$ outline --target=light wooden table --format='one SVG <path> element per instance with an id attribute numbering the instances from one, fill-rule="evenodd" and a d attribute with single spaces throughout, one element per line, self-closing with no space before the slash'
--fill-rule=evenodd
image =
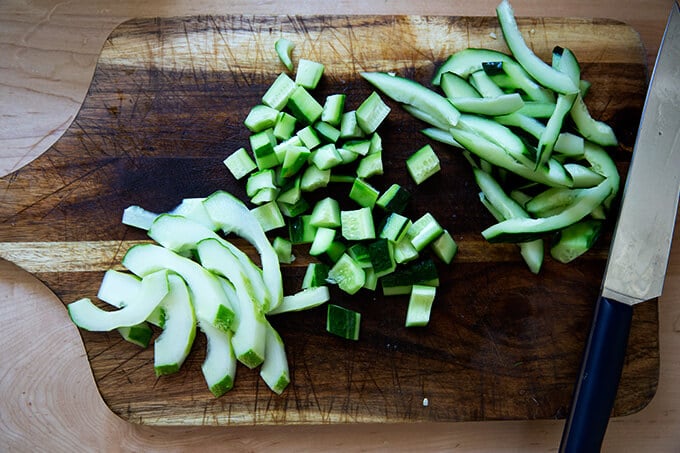
<path id="1" fill-rule="evenodd" d="M 58 451 L 249 450 L 357 450 L 556 451 L 564 421 L 397 424 L 381 425 L 335 425 L 287 427 L 153 428 L 129 424 L 112 414 L 101 400 L 94 383 L 79 334 L 68 319 L 62 304 L 36 279 L 10 263 L 0 260 L 0 451 Z M 342 0 L 306 2 L 223 0 L 160 0 L 107 2 L 100 0 L 52 1 L 3 0 L 0 4 L 0 175 L 5 175 L 43 153 L 68 127 L 85 96 L 101 46 L 111 29 L 129 17 L 168 16 L 203 13 L 232 14 L 386 14 L 493 15 L 496 1 L 433 0 L 426 2 L 403 0 L 373 2 Z M 650 405 L 635 415 L 611 420 L 605 443 L 605 451 L 680 451 L 680 234 L 677 230 L 664 293 L 660 301 L 659 328 L 661 363 L 659 388 Z M 540 0 L 513 0 L 517 16 L 556 16 L 603 17 L 625 21 L 638 31 L 648 52 L 648 62 L 653 63 L 672 1 L 561 0 L 548 3 Z"/>

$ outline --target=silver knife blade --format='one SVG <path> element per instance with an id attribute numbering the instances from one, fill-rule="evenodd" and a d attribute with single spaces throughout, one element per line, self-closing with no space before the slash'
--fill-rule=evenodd
<path id="1" fill-rule="evenodd" d="M 658 55 L 649 86 L 623 196 L 619 217 L 611 247 L 602 287 L 602 296 L 632 305 L 661 296 L 673 234 L 680 193 L 680 7 L 674 2 Z"/>

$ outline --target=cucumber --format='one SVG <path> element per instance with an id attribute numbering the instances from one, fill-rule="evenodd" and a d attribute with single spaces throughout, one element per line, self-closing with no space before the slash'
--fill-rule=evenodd
<path id="1" fill-rule="evenodd" d="M 341 211 L 341 232 L 343 237 L 348 240 L 353 240 L 357 241 L 369 239 L 375 239 L 376 235 L 371 209 L 366 207 L 355 210 L 345 210 Z"/>
<path id="2" fill-rule="evenodd" d="M 327 315 L 326 330 L 330 333 L 349 340 L 358 340 L 360 331 L 361 314 L 358 312 L 344 308 L 334 304 L 328 304 Z"/>
<path id="3" fill-rule="evenodd" d="M 346 100 L 346 94 L 335 94 L 327 96 L 323 109 L 321 117 L 321 121 L 325 122 L 336 127 L 340 126 Z"/>
<path id="4" fill-rule="evenodd" d="M 436 293 L 436 287 L 421 285 L 413 285 L 410 295 L 407 312 L 405 324 L 406 327 L 425 326 L 429 323 L 431 310 Z"/>
<path id="5" fill-rule="evenodd" d="M 281 73 L 263 95 L 262 100 L 263 104 L 280 111 L 286 106 L 290 98 L 297 86 L 293 80 L 286 73 Z"/>
<path id="6" fill-rule="evenodd" d="M 269 322 L 266 322 L 266 358 L 260 370 L 260 376 L 267 385 L 274 393 L 281 394 L 290 383 L 290 379 L 288 363 L 284 345 L 279 334 L 274 329 Z"/>
<path id="7" fill-rule="evenodd" d="M 295 48 L 295 44 L 291 41 L 285 38 L 279 38 L 275 43 L 275 50 L 278 57 L 281 62 L 289 71 L 293 71 L 293 63 L 291 57 L 292 52 Z"/>
<path id="8" fill-rule="evenodd" d="M 567 227 L 557 233 L 553 240 L 550 251 L 552 257 L 562 263 L 569 263 L 591 249 L 593 245 L 599 237 L 602 227 L 602 221 L 593 219 L 585 219 Z"/>
<path id="9" fill-rule="evenodd" d="M 323 74 L 325 68 L 323 64 L 307 59 L 303 58 L 299 59 L 296 74 L 295 83 L 307 89 L 312 90 L 316 88 Z"/>
<path id="10" fill-rule="evenodd" d="M 280 263 L 291 264 L 295 259 L 292 249 L 292 242 L 285 238 L 278 236 L 273 240 L 272 244 L 279 259 Z"/>
<path id="11" fill-rule="evenodd" d="M 286 105 L 298 121 L 303 124 L 312 124 L 319 119 L 323 111 L 322 105 L 302 86 L 298 85 L 289 97 Z"/>
<path id="12" fill-rule="evenodd" d="M 244 125 L 252 132 L 260 132 L 267 129 L 275 127 L 279 114 L 279 110 L 265 105 L 255 105 L 250 111 L 244 121 Z"/>
<path id="13" fill-rule="evenodd" d="M 416 184 L 420 184 L 441 170 L 441 167 L 439 159 L 430 145 L 425 145 L 407 158 L 406 163 L 407 169 Z"/>
<path id="14" fill-rule="evenodd" d="M 353 200 L 362 207 L 373 208 L 379 196 L 379 191 L 367 182 L 360 178 L 356 178 L 353 183 L 349 193 L 349 198 Z"/>
<path id="15" fill-rule="evenodd" d="M 352 295 L 362 288 L 365 282 L 365 271 L 345 252 L 329 271 L 327 281 L 332 284 L 337 284 L 339 288 L 348 294 Z"/>
<path id="16" fill-rule="evenodd" d="M 310 309 L 321 305 L 330 300 L 330 294 L 327 286 L 315 286 L 304 289 L 294 295 L 285 296 L 283 302 L 275 309 L 269 312 L 268 315 L 272 315 L 290 312 Z"/>
<path id="17" fill-rule="evenodd" d="M 398 184 L 394 183 L 376 200 L 376 205 L 386 211 L 389 212 L 403 213 L 407 206 L 411 198 L 411 194 L 404 188 Z"/>
<path id="18" fill-rule="evenodd" d="M 311 212 L 310 224 L 316 227 L 336 228 L 341 226 L 340 210 L 338 201 L 330 197 L 326 197 L 318 202 L 314 207 L 312 213 Z"/>
<path id="19" fill-rule="evenodd" d="M 326 280 L 328 276 L 329 268 L 328 264 L 323 263 L 319 263 L 313 262 L 308 264 L 303 280 L 302 284 L 302 288 L 306 289 L 324 286 L 326 284 Z M 270 311 L 270 313 L 278 311 L 278 306 L 276 310 Z"/>
<path id="20" fill-rule="evenodd" d="M 208 323 L 201 323 L 200 330 L 205 334 L 207 341 L 207 350 L 205 359 L 201 366 L 202 373 L 210 391 L 215 397 L 219 397 L 228 391 L 233 387 L 236 371 L 237 361 L 234 354 L 231 342 L 232 334 L 231 330 L 226 332 L 216 328 Z"/>
<path id="21" fill-rule="evenodd" d="M 228 156 L 223 162 L 228 169 L 237 180 L 241 179 L 256 169 L 257 166 L 248 153 L 245 148 L 241 147 Z"/>
<path id="22" fill-rule="evenodd" d="M 384 102 L 376 92 L 372 92 L 362 103 L 356 110 L 356 117 L 358 126 L 367 134 L 374 133 L 390 112 L 390 108 Z"/>

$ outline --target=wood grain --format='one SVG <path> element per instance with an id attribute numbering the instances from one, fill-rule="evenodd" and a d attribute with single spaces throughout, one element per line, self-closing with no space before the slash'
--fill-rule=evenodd
<path id="1" fill-rule="evenodd" d="M 319 94 L 343 88 L 355 104 L 370 92 L 356 77 L 357 70 L 395 70 L 424 82 L 450 52 L 468 46 L 504 47 L 488 35 L 499 32 L 494 19 L 390 16 L 310 17 L 207 16 L 191 18 L 137 20 L 123 24 L 108 38 L 83 107 L 67 132 L 44 156 L 4 179 L 0 256 L 22 261 L 65 302 L 94 293 L 104 270 L 117 265 L 129 243 L 144 236 L 121 225 L 117 214 L 128 204 L 139 204 L 158 212 L 172 208 L 182 197 L 203 196 L 221 187 L 242 195 L 242 189 L 231 180 L 219 162 L 232 150 L 248 142 L 241 120 L 278 72 L 272 42 L 282 34 L 298 41 L 297 52 L 327 64 L 327 76 Z M 322 310 L 273 320 L 287 343 L 293 376 L 293 386 L 279 399 L 264 389 L 256 374 L 240 370 L 235 391 L 216 401 L 205 389 L 199 372 L 204 342 L 200 339 L 181 373 L 157 380 L 153 375 L 152 350 L 140 351 L 111 335 L 82 332 L 94 376 L 106 403 L 122 418 L 147 424 L 257 424 L 449 420 L 535 419 L 561 417 L 568 402 L 604 261 L 606 244 L 571 268 L 549 262 L 539 278 L 529 275 L 511 248 L 491 246 L 478 239 L 478 233 L 490 220 L 474 199 L 469 172 L 461 157 L 439 147 L 445 174 L 418 188 L 417 193 L 461 242 L 461 253 L 451 273 L 445 274 L 436 320 L 425 333 L 403 329 L 403 301 L 377 300 L 350 301 L 335 293 L 335 299 L 365 312 L 361 343 L 348 345 L 323 333 Z M 630 28 L 614 21 L 571 20 L 523 20 L 521 24 L 539 55 L 548 56 L 554 42 L 572 48 L 583 62 L 584 74 L 597 88 L 588 100 L 594 114 L 612 123 L 623 144 L 616 155 L 624 172 L 644 93 L 645 67 L 640 41 Z M 615 414 L 636 412 L 650 400 L 656 388 L 658 365 L 657 312 L 654 302 L 637 308 L 628 357 Z M 403 143 L 419 141 L 418 124 L 396 109 L 385 127 L 384 141 L 392 156 L 388 163 L 389 180 L 410 184 L 398 169 L 410 151 Z M 299 264 L 285 270 L 290 293 L 303 270 Z"/>

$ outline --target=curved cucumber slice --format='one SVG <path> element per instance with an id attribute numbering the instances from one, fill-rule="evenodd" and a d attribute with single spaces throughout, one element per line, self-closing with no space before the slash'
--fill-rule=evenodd
<path id="1" fill-rule="evenodd" d="M 169 292 L 161 303 L 167 316 L 164 330 L 154 342 L 154 368 L 157 376 L 174 373 L 178 371 L 189 353 L 195 337 L 196 329 L 196 320 L 188 289 L 184 281 L 178 276 L 171 273 L 168 277 Z"/>
<path id="2" fill-rule="evenodd" d="M 119 327 L 130 326 L 142 323 L 161 302 L 168 292 L 168 270 L 161 270 L 155 272 L 151 272 L 142 280 L 140 290 L 136 298 L 120 309 L 115 311 L 105 311 L 94 305 L 90 299 L 83 298 L 68 305 L 68 313 L 74 323 L 85 330 L 94 331 L 109 331 Z"/>
<path id="3" fill-rule="evenodd" d="M 225 332 L 206 323 L 199 326 L 205 335 L 207 340 L 207 349 L 206 356 L 201 368 L 208 387 L 215 397 L 219 397 L 228 391 L 233 387 L 236 371 L 237 362 L 233 350 L 231 343 L 232 331 Z"/>
<path id="4" fill-rule="evenodd" d="M 270 306 L 265 309 L 273 309 L 283 301 L 283 288 L 282 279 L 278 257 L 272 245 L 267 238 L 259 222 L 242 202 L 232 195 L 223 191 L 218 191 L 205 200 L 204 204 L 211 219 L 227 234 L 232 232 L 244 238 L 253 244 L 260 254 L 263 272 L 263 280 L 271 296 Z"/>
<path id="5" fill-rule="evenodd" d="M 237 359 L 250 368 L 254 368 L 262 363 L 265 357 L 265 319 L 260 305 L 253 300 L 254 294 L 251 283 L 246 277 L 241 265 L 235 256 L 218 241 L 213 239 L 206 239 L 198 244 L 197 250 L 200 261 L 204 268 L 210 271 L 223 276 L 234 286 L 237 297 L 235 301 L 238 305 L 236 325 L 232 327 L 234 334 L 232 338 L 232 343 Z"/>
<path id="6" fill-rule="evenodd" d="M 283 342 L 274 328 L 267 322 L 266 325 L 266 358 L 260 370 L 260 375 L 271 390 L 280 395 L 290 382 L 289 368 Z"/>
<path id="7" fill-rule="evenodd" d="M 141 279 L 135 275 L 111 269 L 106 271 L 99 288 L 97 298 L 117 308 L 121 308 L 136 297 L 141 287 Z M 163 328 L 165 320 L 165 313 L 161 304 L 145 320 L 156 326 Z"/>
<path id="8" fill-rule="evenodd" d="M 294 311 L 300 311 L 310 309 L 318 306 L 330 300 L 330 294 L 327 286 L 315 286 L 303 290 L 295 294 L 284 297 L 282 304 L 275 309 L 268 312 L 269 315 L 277 314 Z"/>
<path id="9" fill-rule="evenodd" d="M 285 38 L 279 38 L 275 43 L 275 50 L 281 62 L 289 71 L 293 71 L 294 67 L 291 57 L 293 51 L 295 46 L 293 42 Z"/>
<path id="10" fill-rule="evenodd" d="M 225 331 L 229 330 L 234 321 L 235 315 L 230 303 L 216 277 L 197 263 L 156 244 L 139 244 L 130 248 L 123 259 L 122 264 L 132 272 L 142 277 L 161 269 L 168 269 L 180 275 L 187 283 L 191 289 L 196 315 L 200 323 L 208 323 Z"/>

